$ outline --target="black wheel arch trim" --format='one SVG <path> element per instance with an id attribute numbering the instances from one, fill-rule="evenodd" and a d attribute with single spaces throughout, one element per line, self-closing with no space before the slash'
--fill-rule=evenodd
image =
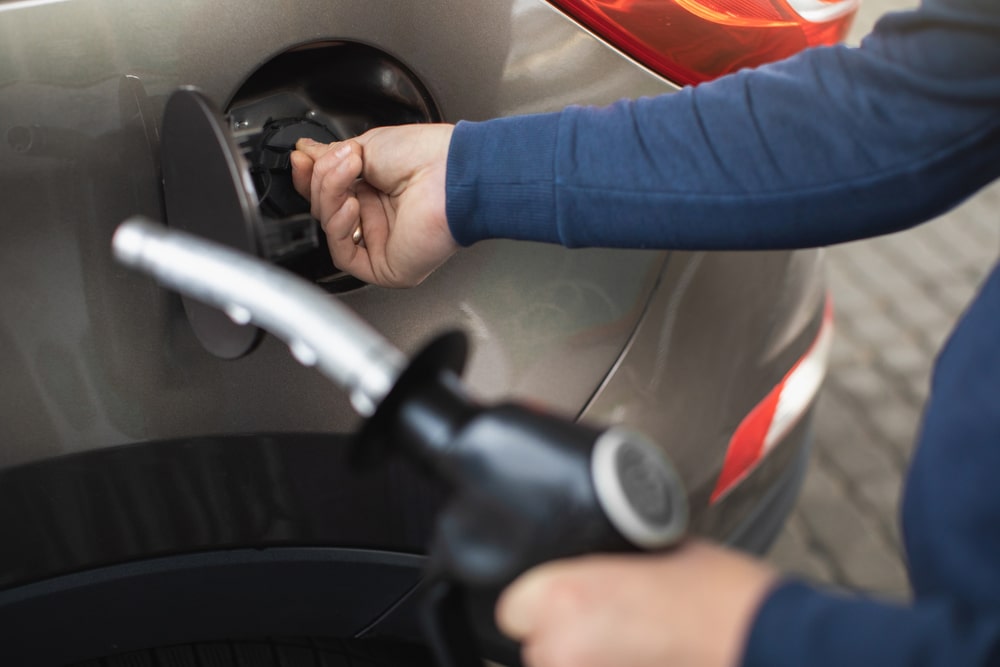
<path id="1" fill-rule="evenodd" d="M 98 449 L 0 469 L 0 591 L 72 573 L 124 563 L 199 552 L 303 546 L 363 549 L 401 553 L 422 554 L 433 529 L 433 519 L 447 492 L 406 462 L 394 457 L 366 472 L 351 464 L 352 437 L 335 434 L 284 433 L 216 436 L 141 443 Z"/>
<path id="2" fill-rule="evenodd" d="M 0 627 L 5 640 L 0 643 L 0 664 L 57 667 L 99 657 L 160 646 L 223 640 L 234 641 L 286 636 L 317 636 L 350 637 L 378 632 L 379 620 L 419 583 L 425 558 L 417 555 L 352 549 L 318 548 L 241 549 L 237 550 L 183 555 L 132 562 L 66 575 L 0 592 Z M 415 622 L 404 623 L 399 619 L 381 635 L 416 642 Z"/>

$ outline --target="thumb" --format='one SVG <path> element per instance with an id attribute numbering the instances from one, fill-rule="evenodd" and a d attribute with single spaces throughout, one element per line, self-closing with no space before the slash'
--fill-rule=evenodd
<path id="1" fill-rule="evenodd" d="M 501 631 L 513 639 L 519 641 L 531 635 L 544 615 L 542 611 L 543 603 L 547 597 L 556 573 L 552 565 L 543 565 L 532 569 L 522 575 L 504 590 L 498 601 L 495 612 L 497 624 Z"/>
<path id="2" fill-rule="evenodd" d="M 296 141 L 295 150 L 300 151 L 310 158 L 314 161 L 318 159 L 332 149 L 339 145 L 340 142 L 333 142 L 329 144 L 320 143 L 308 138 L 301 138 Z"/>
<path id="3" fill-rule="evenodd" d="M 292 169 L 292 180 L 294 188 L 301 196 L 307 200 L 311 199 L 311 183 L 314 160 L 305 155 L 303 151 L 295 150 L 290 155 L 290 162 Z"/>

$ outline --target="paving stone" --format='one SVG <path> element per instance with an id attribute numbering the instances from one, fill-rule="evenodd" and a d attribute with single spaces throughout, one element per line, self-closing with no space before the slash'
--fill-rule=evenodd
<path id="1" fill-rule="evenodd" d="M 859 343 L 857 338 L 851 336 L 845 332 L 841 326 L 837 325 L 835 320 L 835 330 L 829 362 L 832 367 L 838 368 L 848 366 L 871 364 L 873 357 L 872 346 Z"/>
<path id="2" fill-rule="evenodd" d="M 875 357 L 873 364 L 876 372 L 885 380 L 887 390 L 893 391 L 898 397 L 879 405 L 887 404 L 893 400 L 902 400 L 916 406 L 922 406 L 926 401 L 929 392 L 930 368 L 936 355 L 927 349 L 928 344 L 924 342 L 918 345 L 902 340 L 896 344 L 879 348 L 874 351 Z"/>
<path id="3" fill-rule="evenodd" d="M 899 479 L 901 465 L 876 444 L 876 439 L 859 417 L 857 407 L 845 400 L 839 392 L 827 391 L 820 398 L 817 406 L 816 421 L 817 436 L 816 443 L 816 453 L 833 464 L 850 486 L 870 480 Z"/>
<path id="4" fill-rule="evenodd" d="M 967 222 L 969 229 L 974 233 L 978 233 L 984 246 L 992 247 L 1000 253 L 1000 198 L 1000 183 L 995 183 L 984 189 L 958 209 L 957 214 L 958 218 Z"/>
<path id="5" fill-rule="evenodd" d="M 926 381 L 927 377 L 930 357 L 927 352 L 910 339 L 902 337 L 880 348 L 878 354 L 878 363 L 891 374 L 905 380 L 916 380 L 922 382 Z"/>
<path id="6" fill-rule="evenodd" d="M 841 258 L 841 254 L 832 252 L 827 255 L 827 274 L 835 311 L 838 316 L 844 313 L 859 314 L 868 310 L 875 310 L 876 302 L 872 295 L 858 284 L 856 278 L 850 275 L 852 269 L 847 261 Z"/>
<path id="7" fill-rule="evenodd" d="M 858 483 L 857 488 L 862 501 L 861 508 L 869 517 L 878 521 L 883 532 L 883 535 L 887 537 L 897 556 L 902 557 L 903 549 L 901 534 L 900 512 L 903 484 L 903 479 L 897 470 L 896 474 L 878 478 L 867 479 Z"/>
<path id="8" fill-rule="evenodd" d="M 821 584 L 836 584 L 836 579 L 834 573 L 829 563 L 822 555 L 817 553 L 811 548 L 800 517 L 793 514 L 786 527 L 773 546 L 769 555 L 770 562 L 784 572 Z"/>
<path id="9" fill-rule="evenodd" d="M 906 464 L 897 451 L 892 449 L 874 433 L 866 419 L 859 419 L 857 407 L 846 397 L 835 391 L 825 391 L 817 407 L 816 424 L 817 431 L 816 452 L 818 463 L 832 476 L 836 478 L 847 493 L 847 500 L 876 522 L 896 555 L 901 552 L 898 523 L 898 505 L 901 486 L 901 474 Z"/>
<path id="10" fill-rule="evenodd" d="M 901 338 L 906 337 L 899 324 L 883 313 L 875 313 L 859 317 L 855 316 L 844 318 L 843 327 L 851 332 L 852 336 L 876 347 L 884 347 L 893 345 Z"/>
<path id="11" fill-rule="evenodd" d="M 997 255 L 1000 251 L 1000 231 L 987 221 L 990 216 L 996 217 L 997 208 L 990 210 L 983 202 L 987 201 L 989 194 L 989 189 L 979 194 L 968 204 L 953 211 L 946 216 L 949 223 L 946 230 L 937 221 L 930 223 L 940 230 L 944 235 L 957 236 L 962 244 L 976 245 L 982 254 L 979 261 L 970 261 L 969 267 L 982 266 L 996 260 Z"/>
<path id="12" fill-rule="evenodd" d="M 938 299 L 955 318 L 964 312 L 978 291 L 979 285 L 979 279 L 950 281 L 936 286 L 934 291 Z"/>
<path id="13" fill-rule="evenodd" d="M 934 322 L 929 323 L 921 330 L 920 335 L 924 349 L 931 353 L 933 359 L 940 351 L 953 330 L 956 323 L 956 318 L 944 316 L 942 318 Z"/>
<path id="14" fill-rule="evenodd" d="M 870 241 L 846 244 L 838 255 L 851 269 L 849 274 L 859 287 L 869 292 L 879 303 L 887 303 L 898 298 L 902 291 L 913 288 L 913 275 L 909 274 L 892 261 L 892 256 L 881 251 L 879 246 Z"/>
<path id="15" fill-rule="evenodd" d="M 810 506 L 810 511 L 803 514 L 806 531 L 825 551 L 835 555 L 836 583 L 858 590 L 906 598 L 909 590 L 903 565 L 883 536 L 879 525 L 850 502 L 833 477 L 820 465 L 816 464 L 810 469 L 803 487 L 803 502 Z"/>
<path id="16" fill-rule="evenodd" d="M 928 243 L 923 237 L 924 232 L 919 227 L 904 233 L 899 234 L 892 245 L 886 247 L 892 249 L 895 261 L 910 278 L 911 282 L 915 278 L 925 284 L 942 281 L 961 274 L 954 257 L 946 253 L 942 252 L 940 248 L 931 248 Z"/>
<path id="17" fill-rule="evenodd" d="M 909 404 L 922 408 L 927 402 L 930 391 L 930 377 L 914 378 L 910 380 L 907 386 L 907 397 Z"/>
<path id="18" fill-rule="evenodd" d="M 891 448 L 897 452 L 901 460 L 908 461 L 912 454 L 921 419 L 922 407 L 909 403 L 897 401 L 886 404 L 876 411 L 872 411 L 867 415 L 870 422 L 878 434 Z"/>
<path id="19" fill-rule="evenodd" d="M 957 254 L 960 261 L 959 268 L 964 275 L 975 278 L 979 273 L 976 267 L 986 266 L 996 260 L 998 252 L 997 244 L 988 241 L 984 244 L 982 234 L 973 230 L 965 216 L 983 216 L 983 211 L 977 211 L 975 206 L 968 206 L 958 210 L 946 217 L 924 226 L 933 241 Z"/>
<path id="20" fill-rule="evenodd" d="M 845 367 L 837 368 L 828 379 L 828 383 L 834 383 L 841 387 L 844 393 L 851 396 L 857 401 L 871 407 L 885 403 L 890 400 L 889 389 L 885 380 L 872 365 L 856 365 Z"/>
<path id="21" fill-rule="evenodd" d="M 923 257 L 934 257 L 933 261 L 940 270 L 936 272 L 932 270 L 931 275 L 945 276 L 950 275 L 960 279 L 965 275 L 968 264 L 964 255 L 955 248 L 956 237 L 950 231 L 961 226 L 952 218 L 938 219 L 935 223 L 918 226 L 912 230 L 911 236 L 924 250 Z M 920 266 L 925 272 L 928 267 Z M 924 273 L 925 279 L 928 274 Z"/>
<path id="22" fill-rule="evenodd" d="M 922 329 L 927 322 L 932 322 L 944 316 L 950 315 L 949 311 L 936 301 L 929 292 L 926 285 L 914 282 L 904 288 L 897 289 L 892 298 L 887 300 L 885 305 L 889 316 L 898 322 L 900 326 L 912 336 Z"/>
<path id="23" fill-rule="evenodd" d="M 942 321 L 948 321 L 954 318 L 954 313 L 932 297 L 926 288 L 913 286 L 918 292 L 906 298 L 899 297 L 888 304 L 890 316 L 897 320 L 903 328 L 912 333 L 918 333 L 929 325 Z"/>

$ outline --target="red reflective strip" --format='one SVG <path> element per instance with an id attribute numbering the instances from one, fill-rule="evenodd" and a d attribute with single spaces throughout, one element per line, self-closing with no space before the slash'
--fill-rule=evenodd
<path id="1" fill-rule="evenodd" d="M 784 379 L 742 421 L 731 438 L 722 470 L 715 489 L 712 494 L 710 502 L 714 503 L 735 484 L 742 480 L 763 456 L 763 445 L 775 413 L 784 383 Z"/>
<path id="2" fill-rule="evenodd" d="M 826 358 L 833 321 L 832 300 L 828 297 L 825 304 L 823 321 L 816 338 L 808 350 L 785 375 L 779 383 L 751 411 L 740 423 L 730 441 L 719 478 L 710 498 L 710 503 L 715 503 L 748 475 L 758 464 L 775 442 L 765 448 L 783 392 L 790 379 L 806 361 L 822 363 L 821 373 L 825 372 Z M 821 377 L 809 390 L 808 400 L 802 403 L 801 412 L 797 409 L 791 420 L 783 419 L 772 439 L 783 437 L 810 405 L 821 382 Z"/>

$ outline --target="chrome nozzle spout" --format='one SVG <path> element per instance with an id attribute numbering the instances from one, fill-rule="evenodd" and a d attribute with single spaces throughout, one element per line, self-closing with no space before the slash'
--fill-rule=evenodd
<path id="1" fill-rule="evenodd" d="M 134 217 L 122 223 L 113 235 L 112 246 L 114 257 L 124 265 L 152 276 L 164 286 L 221 310 L 239 324 L 255 324 L 283 340 L 300 363 L 315 367 L 347 393 L 355 410 L 363 416 L 370 416 L 395 383 L 406 363 L 404 355 L 369 325 L 335 298 L 303 279 L 253 256 L 180 231 L 172 230 L 141 217 Z"/>

